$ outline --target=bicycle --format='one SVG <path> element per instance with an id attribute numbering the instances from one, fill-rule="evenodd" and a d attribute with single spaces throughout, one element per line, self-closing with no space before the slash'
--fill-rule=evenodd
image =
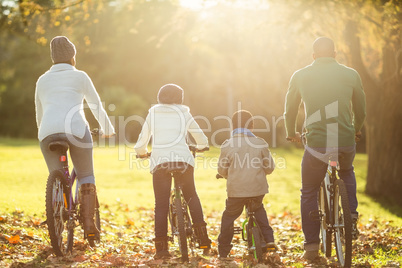
<path id="1" fill-rule="evenodd" d="M 169 199 L 169 208 L 168 217 L 171 228 L 171 237 L 169 237 L 170 242 L 174 242 L 174 237 L 177 237 L 182 262 L 189 262 L 188 249 L 189 248 L 193 254 L 195 246 L 196 247 L 204 250 L 204 255 L 208 250 L 208 246 L 201 246 L 199 240 L 195 235 L 193 231 L 188 205 L 183 196 L 181 183 L 179 179 L 179 174 L 182 174 L 187 168 L 189 164 L 182 162 L 170 162 L 165 164 L 166 168 L 166 172 L 170 174 L 173 179 L 173 187 Z M 209 150 L 209 147 L 199 150 L 192 146 L 188 146 L 194 157 L 196 157 L 196 152 L 204 152 Z M 137 158 L 145 159 L 150 157 L 151 153 L 150 152 L 143 156 L 137 155 Z"/>
<path id="2" fill-rule="evenodd" d="M 266 244 L 264 237 L 255 217 L 255 208 L 256 210 L 255 198 L 251 197 L 246 199 L 246 207 L 245 205 L 246 218 L 243 222 L 241 227 L 234 227 L 234 234 L 242 234 L 242 239 L 247 242 L 248 250 L 249 254 L 258 262 L 261 263 L 263 260 L 263 252 L 273 252 L 277 249 L 275 245 L 271 243 Z M 216 178 L 219 179 L 225 178 L 217 173 Z"/>
<path id="3" fill-rule="evenodd" d="M 74 167 L 70 175 L 69 169 L 67 153 L 69 146 L 66 141 L 54 141 L 49 144 L 49 150 L 59 152 L 59 160 L 63 165 L 63 169 L 52 171 L 47 179 L 46 192 L 46 221 L 52 247 L 56 256 L 62 256 L 72 251 L 74 239 L 74 230 L 79 224 L 83 228 L 83 224 L 80 213 L 80 205 L 78 199 L 78 191 L 79 187 Z M 89 234 L 85 237 L 91 247 L 95 247 L 95 242 L 100 243 L 100 235 Z M 99 231 L 101 230 L 100 224 L 99 205 L 98 198 L 96 195 L 95 220 L 95 224 Z M 95 129 L 90 133 L 94 136 L 99 135 L 99 130 Z M 74 182 L 76 184 L 75 193 L 73 193 Z"/>
<path id="4" fill-rule="evenodd" d="M 328 165 L 326 174 L 320 186 L 318 200 L 319 210 L 315 212 L 310 212 L 310 217 L 320 221 L 320 230 L 321 250 L 326 257 L 331 257 L 332 253 L 332 238 L 334 237 L 335 250 L 339 264 L 343 267 L 350 267 L 352 259 L 352 220 L 347 192 L 344 182 L 337 175 L 337 171 L 339 168 L 339 162 L 333 159 L 339 156 L 331 154 L 328 158 Z M 305 132 L 301 136 L 301 140 L 304 146 L 306 146 Z"/>
<path id="5" fill-rule="evenodd" d="M 331 257 L 332 251 L 332 234 L 334 234 L 334 240 L 336 253 L 338 261 L 342 267 L 350 267 L 352 258 L 352 221 L 346 187 L 345 187 L 344 183 L 336 174 L 338 164 L 337 161 L 330 161 L 328 167 L 326 175 L 320 187 L 319 196 L 319 210 L 320 230 L 322 245 L 321 251 L 328 257 Z"/>

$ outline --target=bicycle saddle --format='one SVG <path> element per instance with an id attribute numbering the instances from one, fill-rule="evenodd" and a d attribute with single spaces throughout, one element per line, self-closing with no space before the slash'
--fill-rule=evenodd
<path id="1" fill-rule="evenodd" d="M 179 172 L 180 173 L 184 173 L 187 168 L 188 168 L 188 164 L 183 162 L 169 162 L 167 163 L 166 164 L 166 172 L 171 173 Z"/>
<path id="2" fill-rule="evenodd" d="M 50 143 L 49 143 L 48 147 L 50 151 L 56 151 L 58 150 L 63 151 L 67 151 L 69 147 L 68 143 L 65 141 L 54 141 Z"/>

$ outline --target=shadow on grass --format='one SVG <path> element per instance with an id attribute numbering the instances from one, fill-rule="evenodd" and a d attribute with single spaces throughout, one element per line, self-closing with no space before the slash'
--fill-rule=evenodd
<path id="1" fill-rule="evenodd" d="M 378 203 L 383 209 L 388 211 L 396 216 L 400 218 L 402 218 L 402 200 L 395 200 L 390 198 L 390 197 L 385 196 L 371 195 L 366 193 L 365 192 L 366 196 L 370 198 L 372 202 Z"/>

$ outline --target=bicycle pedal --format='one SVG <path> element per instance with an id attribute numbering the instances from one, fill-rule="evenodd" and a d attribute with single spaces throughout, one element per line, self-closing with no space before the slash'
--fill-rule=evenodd
<path id="1" fill-rule="evenodd" d="M 275 247 L 267 247 L 266 250 L 266 252 L 273 252 L 277 251 L 277 248 Z"/>
<path id="2" fill-rule="evenodd" d="M 95 233 L 88 233 L 90 234 L 86 234 L 85 237 L 87 239 L 95 240 L 97 236 Z"/>
<path id="3" fill-rule="evenodd" d="M 322 211 L 316 210 L 314 211 L 310 211 L 309 216 L 312 221 L 319 221 L 323 215 L 321 212 Z"/>
<path id="4" fill-rule="evenodd" d="M 238 227 L 234 227 L 234 234 L 241 234 L 243 230 L 241 229 L 243 228 Z"/>

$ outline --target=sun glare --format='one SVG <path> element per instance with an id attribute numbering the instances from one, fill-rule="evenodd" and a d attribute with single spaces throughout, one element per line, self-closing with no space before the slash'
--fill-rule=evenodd
<path id="1" fill-rule="evenodd" d="M 239 8 L 248 9 L 268 9 L 270 5 L 266 2 L 268 1 L 260 0 L 238 0 L 234 1 L 220 0 L 180 0 L 180 5 L 183 7 L 191 9 L 198 10 L 206 8 L 215 6 L 219 4 L 226 5 Z"/>
<path id="2" fill-rule="evenodd" d="M 184 7 L 197 10 L 214 6 L 218 4 L 218 1 L 214 0 L 180 0 L 180 5 Z"/>

